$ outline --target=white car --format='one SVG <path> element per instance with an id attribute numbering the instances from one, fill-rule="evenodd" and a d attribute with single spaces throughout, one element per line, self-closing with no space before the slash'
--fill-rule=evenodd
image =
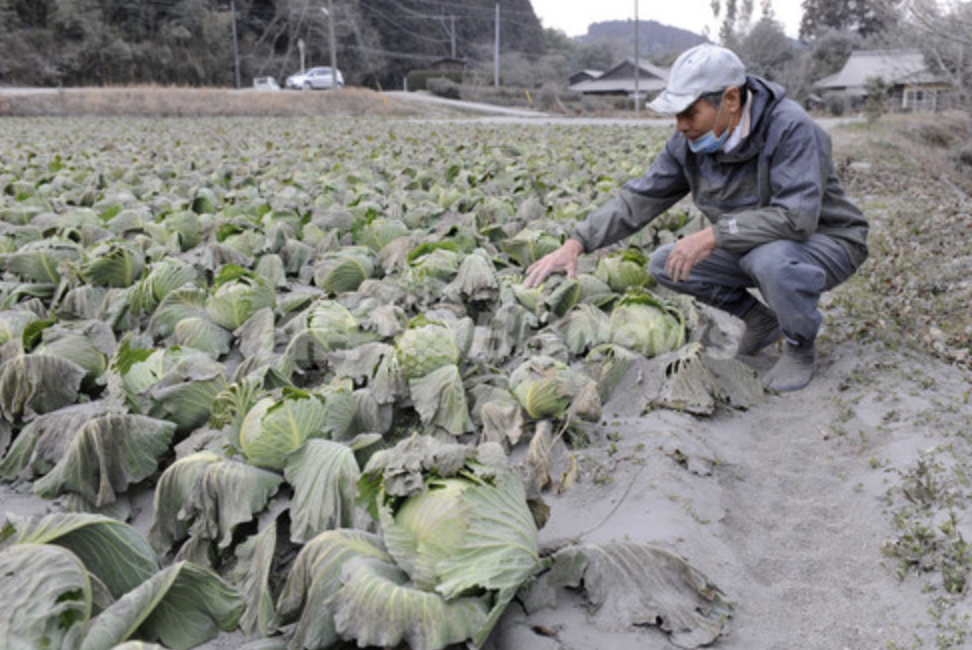
<path id="1" fill-rule="evenodd" d="M 331 67 L 316 67 L 308 69 L 306 72 L 292 75 L 287 78 L 285 84 L 287 89 L 301 89 L 303 90 L 340 88 L 344 86 L 344 81 L 342 73 L 338 69 L 334 75 Z"/>

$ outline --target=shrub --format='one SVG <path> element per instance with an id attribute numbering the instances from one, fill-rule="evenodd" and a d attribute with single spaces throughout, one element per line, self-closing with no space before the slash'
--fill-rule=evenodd
<path id="1" fill-rule="evenodd" d="M 872 76 L 867 78 L 865 82 L 866 99 L 864 110 L 868 122 L 873 123 L 877 121 L 881 116 L 887 112 L 887 97 L 889 86 L 881 76 Z"/>
<path id="2" fill-rule="evenodd" d="M 929 146 L 936 148 L 942 149 L 951 147 L 956 138 L 955 125 L 944 123 L 924 123 L 919 126 L 917 131 L 920 141 Z"/>
<path id="3" fill-rule="evenodd" d="M 545 84 L 538 93 L 537 102 L 537 107 L 541 110 L 547 112 L 566 113 L 567 109 L 561 99 L 557 88 L 551 84 Z"/>
<path id="4" fill-rule="evenodd" d="M 832 116 L 839 117 L 843 115 L 847 111 L 848 105 L 848 101 L 846 97 L 840 96 L 831 96 L 826 98 L 825 102 L 826 104 L 827 110 Z"/>
<path id="5" fill-rule="evenodd" d="M 965 167 L 972 168 L 972 148 L 964 148 L 957 153 L 957 159 L 960 164 Z"/>
<path id="6" fill-rule="evenodd" d="M 428 91 L 436 96 L 451 99 L 461 99 L 460 85 L 449 78 L 437 77 L 427 79 L 426 84 Z"/>
<path id="7" fill-rule="evenodd" d="M 417 91 L 428 90 L 428 80 L 437 78 L 450 80 L 457 84 L 463 83 L 463 73 L 458 71 L 422 70 L 411 70 L 407 76 L 407 87 L 409 91 Z"/>

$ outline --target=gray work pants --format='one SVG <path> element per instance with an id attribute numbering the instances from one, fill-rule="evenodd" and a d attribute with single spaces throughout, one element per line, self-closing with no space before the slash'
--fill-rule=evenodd
<path id="1" fill-rule="evenodd" d="M 660 284 L 674 291 L 690 295 L 702 302 L 742 318 L 755 303 L 756 299 L 747 289 L 758 288 L 769 307 L 776 313 L 784 334 L 793 343 L 804 345 L 814 342 L 822 320 L 818 307 L 820 295 L 849 278 L 855 270 L 850 257 L 843 245 L 831 237 L 815 234 L 805 241 L 780 240 L 757 246 L 743 255 L 719 249 L 693 267 L 687 280 L 675 283 L 665 269 L 665 263 L 675 244 L 662 246 L 653 253 L 650 260 L 650 272 Z"/>

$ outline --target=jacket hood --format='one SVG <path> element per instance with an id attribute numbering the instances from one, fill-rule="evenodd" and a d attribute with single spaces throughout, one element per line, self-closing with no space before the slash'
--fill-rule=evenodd
<path id="1" fill-rule="evenodd" d="M 765 129 L 767 122 L 766 118 L 773 110 L 786 96 L 786 92 L 783 87 L 773 82 L 749 74 L 747 78 L 747 85 L 753 96 L 751 119 L 751 134 L 761 134 Z"/>

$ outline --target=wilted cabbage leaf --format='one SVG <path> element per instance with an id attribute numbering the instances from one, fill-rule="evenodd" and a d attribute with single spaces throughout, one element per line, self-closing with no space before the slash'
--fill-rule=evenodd
<path id="1" fill-rule="evenodd" d="M 159 563 L 151 547 L 134 528 L 122 522 L 101 515 L 57 513 L 33 520 L 9 519 L 0 536 L 9 544 L 45 544 L 61 547 L 73 553 L 83 564 L 85 568 L 107 588 L 112 597 L 119 598 L 149 578 L 159 570 Z"/>
<path id="2" fill-rule="evenodd" d="M 440 428 L 453 435 L 459 435 L 473 430 L 473 424 L 470 418 L 463 383 L 458 368 L 455 364 L 446 364 L 409 381 L 409 392 L 423 424 Z"/>
<path id="3" fill-rule="evenodd" d="M 86 569 L 78 557 L 66 549 L 54 546 L 23 543 L 0 549 L 0 575 L 4 576 L 3 587 L 0 591 L 0 638 L 8 648 L 62 648 L 76 646 L 85 629 L 92 610 L 92 588 Z"/>
<path id="4" fill-rule="evenodd" d="M 204 540 L 216 541 L 220 551 L 232 545 L 234 531 L 237 525 L 251 521 L 255 514 L 263 510 L 271 496 L 276 493 L 283 480 L 279 475 L 238 461 L 224 460 L 216 463 L 206 463 L 198 475 L 187 500 L 182 505 L 176 516 L 186 522 L 191 522 L 188 534 L 197 541 Z M 192 475 L 180 477 L 182 481 L 190 480 Z M 178 489 L 184 491 L 184 485 Z M 165 512 L 171 512 L 171 506 Z"/>
<path id="5" fill-rule="evenodd" d="M 36 354 L 52 356 L 72 361 L 86 370 L 86 383 L 98 378 L 108 367 L 108 360 L 115 350 L 115 337 L 110 327 L 103 322 L 95 320 L 58 323 L 43 331 L 40 344 L 32 351 Z"/>
<path id="6" fill-rule="evenodd" d="M 277 604 L 278 617 L 281 624 L 297 623 L 291 643 L 298 648 L 328 647 L 340 640 L 334 619 L 334 612 L 329 603 L 332 596 L 343 587 L 344 567 L 355 558 L 366 557 L 389 563 L 391 558 L 384 549 L 378 536 L 364 531 L 343 529 L 322 533 L 307 543 L 301 550 L 291 568 Z"/>
<path id="7" fill-rule="evenodd" d="M 177 258 L 167 258 L 151 265 L 148 275 L 137 283 L 132 289 L 130 300 L 133 308 L 139 311 L 152 312 L 168 294 L 186 285 L 192 285 L 197 277 L 197 270 L 188 263 Z"/>
<path id="8" fill-rule="evenodd" d="M 718 359 L 706 354 L 702 344 L 692 343 L 679 350 L 676 355 L 664 368 L 664 381 L 660 393 L 654 401 L 659 405 L 702 415 L 712 414 L 719 403 L 743 409 L 751 407 L 763 400 L 764 394 L 762 383 L 756 371 L 736 359 Z"/>
<path id="9" fill-rule="evenodd" d="M 584 362 L 597 384 L 602 403 L 607 402 L 614 389 L 619 383 L 633 363 L 642 356 L 621 346 L 608 343 L 593 348 L 588 354 Z"/>
<path id="10" fill-rule="evenodd" d="M 157 336 L 168 337 L 174 332 L 178 323 L 187 318 L 208 318 L 206 306 L 209 295 L 205 289 L 191 286 L 182 286 L 168 292 L 162 299 L 152 315 L 149 327 L 150 331 Z"/>
<path id="11" fill-rule="evenodd" d="M 562 336 L 569 351 L 574 355 L 581 356 L 590 350 L 611 340 L 610 318 L 600 309 L 590 304 L 583 304 L 575 307 L 562 318 L 553 324 L 552 328 Z"/>
<path id="12" fill-rule="evenodd" d="M 178 562 L 162 570 L 117 601 L 95 618 L 79 650 L 105 650 L 134 637 L 150 641 L 158 641 L 168 648 L 192 648 L 216 637 L 220 631 L 230 631 L 236 628 L 242 615 L 243 603 L 238 591 L 226 583 L 214 572 L 190 563 Z"/>
<path id="13" fill-rule="evenodd" d="M 19 338 L 28 324 L 39 319 L 37 315 L 29 311 L 7 310 L 2 310 L 0 313 L 0 345 L 12 340 Z"/>
<path id="14" fill-rule="evenodd" d="M 225 367 L 204 352 L 190 348 L 171 347 L 167 349 L 145 350 L 127 348 L 123 343 L 116 357 L 115 366 L 119 374 L 120 381 L 108 385 L 136 411 L 140 413 L 175 422 L 181 431 L 189 431 L 203 424 L 209 417 L 215 397 L 226 386 Z"/>
<path id="15" fill-rule="evenodd" d="M 129 287 L 139 280 L 145 267 L 145 260 L 142 252 L 129 245 L 118 243 L 112 243 L 96 247 L 90 250 L 85 259 L 80 265 L 79 271 L 83 279 L 90 285 L 122 288 Z"/>
<path id="16" fill-rule="evenodd" d="M 294 495 L 291 505 L 291 539 L 297 543 L 305 543 L 318 534 L 328 530 L 352 527 L 354 523 L 355 502 L 360 471 L 353 451 L 346 445 L 326 440 L 309 440 L 289 456 L 284 471 L 285 478 L 294 488 Z"/>
<path id="17" fill-rule="evenodd" d="M 160 457 L 168 450 L 176 427 L 173 423 L 137 415 L 109 415 L 93 419 L 78 431 L 66 453 L 46 476 L 35 482 L 34 491 L 42 497 L 53 498 L 66 491 L 78 493 L 90 504 L 100 507 L 114 502 L 117 494 L 125 491 L 129 485 L 143 480 L 156 471 Z"/>
<path id="18" fill-rule="evenodd" d="M 271 585 L 277 530 L 276 522 L 271 522 L 258 533 L 236 548 L 236 554 L 238 561 L 234 571 L 235 583 L 239 586 L 245 607 L 240 622 L 240 628 L 248 635 L 258 633 L 261 637 L 265 637 L 275 630 L 276 613 Z"/>
<path id="19" fill-rule="evenodd" d="M 45 355 L 21 355 L 0 365 L 0 411 L 8 422 L 16 422 L 22 418 L 29 419 L 41 413 L 46 413 L 73 403 L 77 400 L 81 383 L 87 373 L 85 369 L 70 360 Z"/>
<path id="20" fill-rule="evenodd" d="M 81 257 L 81 250 L 75 244 L 49 242 L 45 240 L 24 246 L 17 252 L 0 255 L 0 265 L 4 269 L 27 281 L 42 283 L 58 283 L 62 277 L 59 267 L 62 262 L 68 262 L 76 260 Z"/>
<path id="21" fill-rule="evenodd" d="M 149 540 L 153 548 L 160 554 L 166 554 L 175 543 L 184 539 L 188 535 L 190 522 L 180 514 L 197 485 L 203 473 L 208 466 L 221 461 L 222 457 L 213 452 L 202 451 L 177 460 L 162 473 L 155 490 L 153 502 L 153 518 L 149 533 Z"/>
<path id="22" fill-rule="evenodd" d="M 583 588 L 592 607 L 595 625 L 609 632 L 620 632 L 647 625 L 657 626 L 669 633 L 672 643 L 683 648 L 696 648 L 713 644 L 725 631 L 733 609 L 721 590 L 681 558 L 666 550 L 649 545 L 629 543 L 609 543 L 601 545 L 568 546 L 553 555 L 551 571 L 539 579 L 539 589 Z"/>
<path id="23" fill-rule="evenodd" d="M 558 248 L 561 244 L 560 239 L 544 231 L 527 228 L 522 230 L 513 237 L 501 243 L 502 249 L 524 269 L 548 253 Z"/>
<path id="24" fill-rule="evenodd" d="M 499 283 L 496 277 L 496 272 L 491 261 L 483 252 L 478 251 L 463 260 L 454 279 L 443 290 L 444 295 L 452 300 L 459 302 L 471 301 L 476 302 L 491 302 L 497 299 L 499 292 Z"/>

